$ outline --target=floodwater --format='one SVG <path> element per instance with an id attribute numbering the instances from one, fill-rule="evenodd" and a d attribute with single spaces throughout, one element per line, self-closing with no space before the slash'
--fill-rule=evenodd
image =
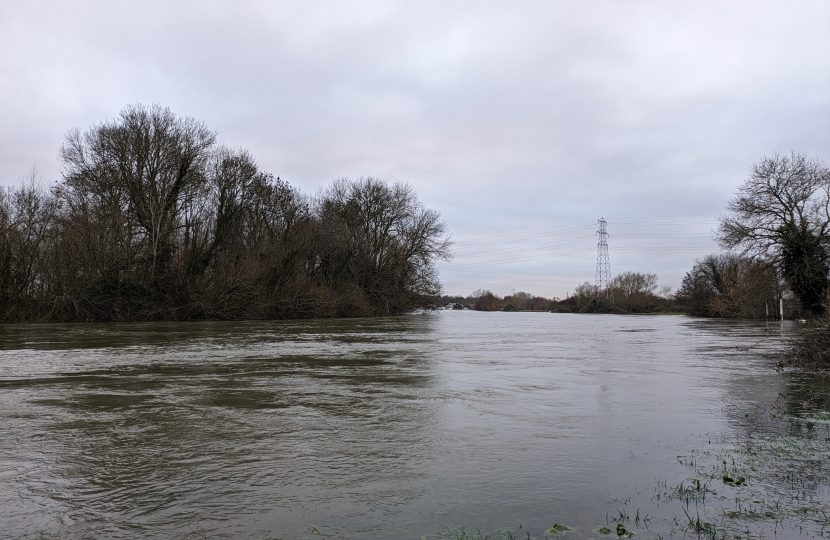
<path id="1" fill-rule="evenodd" d="M 822 382 L 775 368 L 792 324 L 705 320 L 679 316 L 630 316 L 453 311 L 377 319 L 226 323 L 222 322 L 0 326 L 0 538 L 470 538 L 545 537 L 556 522 L 572 528 L 568 538 L 596 537 L 606 525 L 616 534 L 618 523 L 641 538 L 737 530 L 781 538 L 820 535 L 818 510 L 803 519 L 793 510 L 767 517 L 762 502 L 731 518 L 726 513 L 743 492 L 763 497 L 788 490 L 823 511 L 828 498 L 825 476 L 828 420 L 798 404 L 809 399 L 821 404 Z M 811 445 L 794 463 L 750 464 L 744 447 L 749 440 L 777 455 L 776 445 L 804 440 Z M 708 501 L 676 498 L 696 475 L 709 488 Z M 720 476 L 722 467 L 745 467 L 748 480 L 743 486 L 726 485 Z"/>

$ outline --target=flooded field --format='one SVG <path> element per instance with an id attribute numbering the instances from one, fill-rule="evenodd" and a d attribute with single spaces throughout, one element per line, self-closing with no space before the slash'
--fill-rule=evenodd
<path id="1" fill-rule="evenodd" d="M 830 396 L 821 379 L 776 369 L 789 327 L 773 323 L 700 320 L 681 316 L 630 316 L 457 312 L 378 319 L 234 323 L 0 325 L 0 538 L 248 538 L 252 539 L 467 538 L 729 537 L 810 538 L 830 530 L 830 421 L 825 404 Z"/>

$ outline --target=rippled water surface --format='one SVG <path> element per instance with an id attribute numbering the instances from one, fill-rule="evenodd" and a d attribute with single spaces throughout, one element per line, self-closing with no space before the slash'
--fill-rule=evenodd
<path id="1" fill-rule="evenodd" d="M 41 325 L 0 326 L 0 538 L 411 538 L 460 535 L 459 530 L 541 537 L 556 522 L 572 526 L 574 537 L 590 536 L 598 526 L 615 526 L 617 513 L 632 514 L 618 519 L 643 539 L 680 530 L 676 516 L 682 509 L 654 496 L 689 477 L 688 455 L 786 428 L 791 435 L 801 413 L 785 411 L 779 396 L 813 392 L 814 382 L 774 369 L 788 328 L 766 323 L 709 321 L 679 316 L 617 316 L 528 313 L 444 312 L 382 319 L 285 322 Z M 820 479 L 808 487 L 816 501 L 827 495 Z M 827 427 L 815 419 L 809 434 Z"/>

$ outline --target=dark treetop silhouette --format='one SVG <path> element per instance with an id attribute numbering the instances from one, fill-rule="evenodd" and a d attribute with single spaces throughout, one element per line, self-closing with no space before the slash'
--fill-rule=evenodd
<path id="1" fill-rule="evenodd" d="M 33 180 L 18 188 L 0 190 L 0 321 L 62 320 L 219 319 L 365 316 L 401 313 L 428 303 L 441 290 L 434 263 L 450 257 L 447 228 L 437 212 L 423 207 L 412 188 L 399 182 L 392 185 L 371 177 L 354 181 L 339 179 L 314 197 L 305 197 L 282 180 L 259 170 L 250 153 L 218 145 L 215 134 L 193 118 L 182 118 L 159 106 L 128 105 L 117 119 L 99 124 L 84 132 L 76 129 L 68 133 L 60 154 L 64 166 L 63 179 L 48 191 Z"/>

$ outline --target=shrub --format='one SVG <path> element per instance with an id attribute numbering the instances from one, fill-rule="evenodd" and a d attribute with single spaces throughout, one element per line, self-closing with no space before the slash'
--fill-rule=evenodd
<path id="1" fill-rule="evenodd" d="M 791 361 L 794 366 L 802 369 L 823 371 L 830 370 L 830 325 L 826 320 L 821 323 L 801 330 L 791 341 Z"/>

